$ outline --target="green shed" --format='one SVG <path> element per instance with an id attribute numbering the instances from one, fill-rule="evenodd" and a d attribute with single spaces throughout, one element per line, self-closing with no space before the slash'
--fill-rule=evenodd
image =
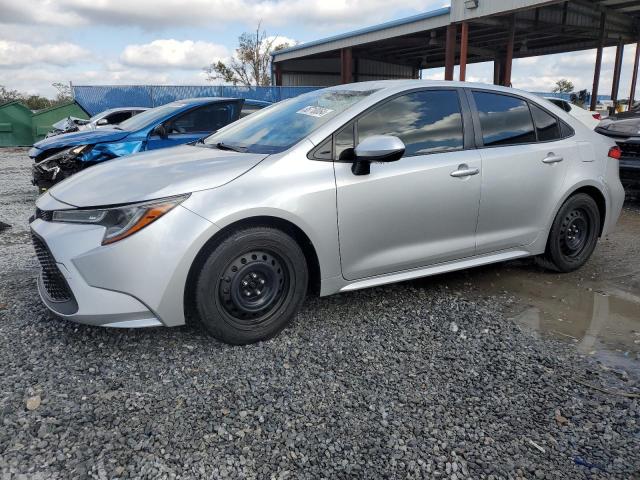
<path id="1" fill-rule="evenodd" d="M 90 118 L 86 113 L 74 100 L 66 103 L 36 111 L 33 114 L 32 122 L 33 130 L 33 143 L 43 139 L 53 124 L 61 120 L 70 116 L 85 119 Z"/>
<path id="2" fill-rule="evenodd" d="M 0 104 L 0 147 L 11 146 L 29 146 L 33 144 L 32 123 L 32 111 L 17 100 Z"/>

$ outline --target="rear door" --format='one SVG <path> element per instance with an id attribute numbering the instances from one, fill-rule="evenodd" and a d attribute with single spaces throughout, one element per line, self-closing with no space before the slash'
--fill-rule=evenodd
<path id="1" fill-rule="evenodd" d="M 482 160 L 482 189 L 477 234 L 477 253 L 479 254 L 531 244 L 543 232 L 553 212 L 554 207 L 561 193 L 568 164 L 581 161 L 571 128 L 550 112 L 519 96 L 492 91 L 472 90 L 469 94 L 470 103 L 475 110 L 474 117 L 476 140 Z"/>
<path id="2" fill-rule="evenodd" d="M 350 280 L 405 270 L 472 255 L 475 250 L 475 236 L 481 184 L 480 154 L 470 146 L 473 141 L 470 114 L 462 91 L 454 89 L 430 89 L 406 93 L 384 101 L 367 111 L 333 136 L 340 249 L 343 276 Z M 354 176 L 349 155 L 355 145 L 370 135 L 397 135 L 406 145 L 405 156 L 396 162 L 372 164 L 369 175 Z M 320 155 L 329 149 L 319 148 Z"/>
<path id="3" fill-rule="evenodd" d="M 178 114 L 174 117 L 164 122 L 165 127 L 168 134 L 167 138 L 161 138 L 156 134 L 152 134 L 149 138 L 147 146 L 148 150 L 160 148 L 164 148 L 192 142 L 209 135 L 214 132 L 230 123 L 238 118 L 241 105 L 241 100 L 236 101 L 219 102 L 203 105 L 183 113 Z"/>

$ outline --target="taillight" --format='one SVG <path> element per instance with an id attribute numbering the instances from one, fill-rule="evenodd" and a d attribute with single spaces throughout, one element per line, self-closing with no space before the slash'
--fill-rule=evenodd
<path id="1" fill-rule="evenodd" d="M 622 151 L 619 146 L 614 146 L 609 149 L 608 156 L 611 158 L 618 160 L 620 159 L 622 155 Z"/>
<path id="2" fill-rule="evenodd" d="M 601 120 L 601 114 L 599 113 L 592 113 L 593 118 L 597 120 Z"/>

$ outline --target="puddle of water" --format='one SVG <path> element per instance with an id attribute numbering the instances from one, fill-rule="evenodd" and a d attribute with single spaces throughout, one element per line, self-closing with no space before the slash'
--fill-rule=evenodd
<path id="1" fill-rule="evenodd" d="M 640 295 L 622 289 L 611 282 L 599 282 L 590 288 L 590 282 L 578 283 L 573 276 L 554 276 L 525 268 L 489 269 L 471 275 L 472 285 L 482 293 L 493 295 L 507 294 L 515 297 L 516 303 L 508 309 L 511 316 L 519 324 L 545 337 L 550 336 L 572 343 L 582 353 L 595 356 L 606 366 L 625 369 L 629 373 L 640 373 Z"/>

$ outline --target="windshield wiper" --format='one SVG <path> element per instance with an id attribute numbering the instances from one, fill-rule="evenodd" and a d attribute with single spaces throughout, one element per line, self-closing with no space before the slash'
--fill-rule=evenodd
<path id="1" fill-rule="evenodd" d="M 243 147 L 226 144 L 223 142 L 219 142 L 215 145 L 218 149 L 223 150 L 228 150 L 242 153 L 247 149 Z"/>

